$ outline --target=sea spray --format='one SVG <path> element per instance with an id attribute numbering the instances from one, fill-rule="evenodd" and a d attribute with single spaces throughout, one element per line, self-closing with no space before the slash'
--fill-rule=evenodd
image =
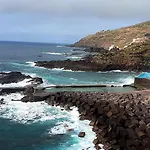
<path id="1" fill-rule="evenodd" d="M 7 95 L 3 96 L 0 96 L 0 99 L 4 99 L 5 104 L 0 107 L 1 118 L 9 119 L 14 122 L 17 122 L 23 124 L 29 124 L 31 125 L 35 123 L 50 124 L 51 126 L 51 122 L 55 122 L 53 127 L 49 129 L 48 129 L 46 134 L 51 136 L 56 134 L 60 135 L 65 134 L 69 134 L 70 131 L 67 129 L 74 129 L 71 133 L 71 139 L 77 141 L 73 144 L 69 146 L 71 147 L 66 147 L 67 150 L 78 150 L 85 149 L 89 147 L 90 147 L 89 150 L 95 150 L 94 145 L 92 142 L 95 138 L 95 133 L 92 132 L 92 127 L 89 126 L 89 121 L 80 121 L 79 118 L 79 114 L 77 108 L 73 108 L 70 112 L 63 110 L 63 108 L 59 107 L 53 107 L 44 102 L 23 103 L 19 100 L 25 95 L 23 95 L 19 93 L 16 93 Z M 87 133 L 86 134 L 85 138 L 79 138 L 77 134 L 81 131 L 85 131 Z M 12 101 L 12 99 L 14 100 L 16 101 Z"/>
<path id="2" fill-rule="evenodd" d="M 1 89 L 2 88 L 7 87 L 24 87 L 32 84 L 31 79 L 32 81 L 31 77 L 30 79 L 25 79 L 22 81 L 16 83 L 4 84 L 0 84 Z"/>

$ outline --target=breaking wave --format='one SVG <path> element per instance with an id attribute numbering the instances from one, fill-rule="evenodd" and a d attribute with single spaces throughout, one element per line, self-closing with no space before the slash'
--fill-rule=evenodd
<path id="1" fill-rule="evenodd" d="M 46 134 L 51 136 L 52 135 L 57 135 L 66 134 L 70 133 L 71 135 L 72 140 L 74 140 L 78 141 L 68 147 L 64 149 L 71 150 L 78 150 L 85 149 L 89 147 L 89 150 L 95 150 L 94 145 L 92 142 L 95 138 L 96 134 L 92 131 L 92 127 L 89 126 L 89 121 L 86 120 L 84 121 L 79 120 L 79 116 L 78 109 L 76 108 L 71 108 L 73 109 L 69 112 L 68 112 L 64 110 L 60 107 L 53 107 L 44 102 L 35 102 L 29 103 L 31 102 L 25 103 L 18 101 L 25 95 L 23 95 L 19 93 L 14 93 L 16 94 L 11 94 L 4 96 L 0 96 L 0 99 L 4 99 L 5 104 L 1 105 L 0 109 L 1 117 L 4 118 L 23 124 L 44 123 L 48 123 L 50 124 L 55 121 L 56 122 L 53 127 L 48 130 Z M 87 133 L 86 134 L 85 138 L 79 138 L 77 134 L 81 131 L 85 131 Z"/>
<path id="2" fill-rule="evenodd" d="M 61 53 L 49 52 L 43 52 L 44 54 L 55 55 L 65 55 L 65 53 Z"/>
<path id="3" fill-rule="evenodd" d="M 0 84 L 0 87 L 4 87 L 2 88 L 7 87 L 24 87 L 32 84 L 32 82 L 29 82 L 33 79 L 24 79 L 24 80 L 16 83 L 4 84 Z"/>

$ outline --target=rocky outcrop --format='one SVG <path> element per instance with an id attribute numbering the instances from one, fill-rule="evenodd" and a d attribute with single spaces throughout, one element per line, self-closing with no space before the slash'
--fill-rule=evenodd
<path id="1" fill-rule="evenodd" d="M 26 89 L 24 88 L 15 88 L 12 87 L 8 88 L 4 88 L 0 89 L 0 95 L 3 95 L 13 93 L 22 92 Z"/>
<path id="2" fill-rule="evenodd" d="M 30 82 L 32 82 L 32 84 L 38 85 L 43 83 L 43 82 L 42 78 L 38 77 L 33 77 L 35 78 L 32 78 Z"/>
<path id="3" fill-rule="evenodd" d="M 81 71 L 96 71 L 100 70 L 99 66 L 98 66 L 94 63 L 91 62 L 92 58 L 93 57 L 89 57 L 83 60 L 79 60 L 75 61 L 70 60 L 70 59 L 62 61 L 42 61 L 36 62 L 36 66 L 38 66 L 51 69 L 56 68 L 62 68 L 66 70 Z"/>
<path id="4" fill-rule="evenodd" d="M 0 84 L 3 84 L 1 85 L 6 84 L 17 83 L 24 80 L 25 79 L 29 79 L 28 83 L 29 81 L 33 87 L 34 86 L 36 87 L 38 85 L 43 83 L 43 82 L 42 78 L 36 77 L 34 77 L 34 78 L 28 75 L 23 74 L 20 72 L 11 72 L 7 73 L 1 72 L 0 75 Z M 0 95 L 19 92 L 25 91 L 26 87 L 0 87 Z"/>
<path id="5" fill-rule="evenodd" d="M 0 105 L 6 104 L 5 103 L 3 98 L 1 99 L 0 100 Z"/>
<path id="6" fill-rule="evenodd" d="M 16 83 L 25 79 L 32 78 L 29 76 L 27 76 L 23 74 L 20 72 L 15 72 L 5 73 L 1 72 L 0 75 L 0 84 L 5 84 Z"/>
<path id="7" fill-rule="evenodd" d="M 89 48 L 82 49 L 83 51 L 93 53 L 98 53 L 96 52 L 100 53 L 103 53 L 107 51 L 106 49 L 102 47 L 98 48 L 93 47 L 89 47 Z"/>
<path id="8" fill-rule="evenodd" d="M 30 82 L 34 83 L 32 84 L 36 83 L 34 84 L 39 84 L 43 83 L 43 82 L 42 78 L 37 77 L 33 78 L 31 76 L 23 74 L 20 72 L 11 72 L 7 73 L 3 72 L 0 72 L 0 84 L 5 84 L 16 83 L 24 80 L 25 79 L 31 79 Z"/>
<path id="9" fill-rule="evenodd" d="M 51 94 L 48 92 L 44 91 L 44 89 L 40 88 L 42 89 L 37 89 L 31 86 L 29 86 L 25 88 L 24 93 L 25 96 L 20 100 L 23 102 L 36 102 L 43 101 L 48 98 Z"/>

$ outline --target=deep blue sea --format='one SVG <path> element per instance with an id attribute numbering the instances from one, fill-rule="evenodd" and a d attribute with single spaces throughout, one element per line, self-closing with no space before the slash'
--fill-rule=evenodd
<path id="1" fill-rule="evenodd" d="M 90 147 L 90 150 L 94 149 L 94 145 L 92 143 L 93 138 L 94 140 L 95 135 L 92 131 L 91 127 L 88 127 L 89 121 L 80 121 L 78 112 L 75 107 L 71 112 L 63 111 L 58 107 L 52 107 L 43 102 L 37 103 L 29 103 L 15 102 L 10 99 L 18 99 L 24 96 L 19 93 L 2 96 L 0 94 L 0 99 L 3 98 L 5 99 L 5 104 L 0 107 L 0 150 L 81 150 Z M 12 42 L 0 42 L 0 72 L 19 71 L 32 76 L 38 76 L 44 79 L 44 85 L 51 84 L 51 85 L 68 84 L 110 84 L 118 85 L 129 84 L 134 82 L 134 77 L 136 74 L 132 72 L 123 72 L 116 70 L 109 72 L 81 72 L 83 71 L 74 72 L 70 70 L 65 70 L 62 68 L 45 69 L 45 68 L 36 67 L 34 63 L 35 61 L 44 60 L 61 60 L 70 59 L 75 60 L 80 59 L 89 53 L 84 52 L 79 49 L 78 51 L 73 51 L 74 48 L 67 47 L 61 44 L 52 44 L 34 43 Z M 66 89 L 60 89 L 63 90 L 67 90 L 74 91 L 72 90 L 87 91 L 118 91 L 120 92 L 134 90 L 130 88 L 117 87 L 119 88 L 102 88 Z M 24 86 L 28 84 L 27 79 L 16 84 L 6 85 L 2 86 Z M 78 137 L 78 132 L 86 130 L 86 135 L 83 139 Z M 68 129 L 72 129 L 73 127 L 74 131 L 68 131 Z M 52 91 L 55 91 L 55 89 L 48 89 Z"/>

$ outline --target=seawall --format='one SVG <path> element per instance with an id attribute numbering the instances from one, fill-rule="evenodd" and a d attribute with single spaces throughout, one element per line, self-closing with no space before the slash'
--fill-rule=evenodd
<path id="1" fill-rule="evenodd" d="M 98 145 L 103 143 L 104 149 L 109 150 L 107 149 L 116 150 L 150 150 L 150 102 L 149 98 L 150 92 L 148 91 L 140 91 L 142 92 L 120 93 L 111 93 L 89 92 L 64 92 L 50 93 L 45 97 L 48 104 L 53 106 L 54 105 L 58 106 L 58 105 L 68 109 L 73 106 L 77 106 L 80 114 L 80 119 L 86 119 L 91 120 L 90 126 L 93 126 L 93 131 L 97 133 L 97 138 L 93 141 L 96 147 L 96 149 L 100 149 Z M 29 99 L 32 101 L 36 101 L 36 97 L 34 100 Z M 27 103 L 27 96 L 26 101 Z M 40 101 L 40 99 L 37 100 Z"/>

